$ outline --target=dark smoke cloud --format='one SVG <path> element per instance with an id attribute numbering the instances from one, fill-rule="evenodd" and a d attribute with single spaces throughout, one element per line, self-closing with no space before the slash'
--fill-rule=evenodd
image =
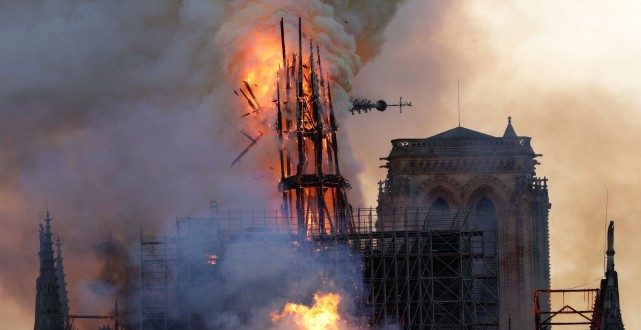
<path id="1" fill-rule="evenodd" d="M 275 23 L 282 16 L 289 18 L 303 16 L 311 27 L 326 28 L 317 39 L 327 48 L 326 57 L 333 66 L 333 76 L 344 88 L 342 103 L 360 66 L 376 56 L 382 45 L 383 30 L 398 8 L 400 1 L 280 1 L 276 2 L 187 0 L 158 2 L 159 1 L 0 1 L 0 104 L 0 217 L 2 221 L 0 295 L 6 307 L 17 312 L 5 317 L 16 328 L 31 326 L 37 261 L 37 225 L 47 202 L 54 215 L 54 231 L 62 237 L 73 313 L 96 313 L 110 310 L 115 296 L 128 294 L 134 252 L 125 258 L 125 251 L 136 251 L 140 226 L 147 233 L 157 233 L 177 215 L 206 215 L 207 201 L 215 198 L 223 207 L 244 208 L 269 204 L 276 200 L 276 182 L 256 181 L 252 177 L 272 178 L 274 174 L 257 162 L 275 157 L 274 139 L 267 139 L 247 157 L 242 168 L 229 169 L 229 162 L 245 143 L 236 131 L 243 126 L 233 111 L 242 105 L 230 97 L 238 82 L 227 64 L 226 52 L 241 44 L 221 42 L 225 23 L 255 22 L 255 16 L 240 17 L 234 15 L 280 4 L 278 11 L 259 12 Z M 359 170 L 347 146 L 342 144 L 349 175 Z M 106 249 L 91 249 L 111 236 Z M 354 201 L 361 201 L 359 189 L 354 189 Z M 20 319 L 10 318 L 19 313 Z"/>

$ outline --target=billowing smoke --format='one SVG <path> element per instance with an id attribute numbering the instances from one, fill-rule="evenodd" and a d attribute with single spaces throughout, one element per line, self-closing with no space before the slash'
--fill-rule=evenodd
<path id="1" fill-rule="evenodd" d="M 303 17 L 305 37 L 321 47 L 330 77 L 338 87 L 339 104 L 351 90 L 353 77 L 381 48 L 384 29 L 398 8 L 400 1 L 221 1 L 187 0 L 183 1 L 34 1 L 22 2 L 0 1 L 0 112 L 0 197 L 0 215 L 3 225 L 0 253 L 5 257 L 0 279 L 0 295 L 8 306 L 16 306 L 16 313 L 7 313 L 0 322 L 20 329 L 31 326 L 37 251 L 37 224 L 47 202 L 54 216 L 53 230 L 62 237 L 72 310 L 77 313 L 94 313 L 110 310 L 114 296 L 127 294 L 131 267 L 128 263 L 137 247 L 139 226 L 148 234 L 157 233 L 177 215 L 203 215 L 209 199 L 218 200 L 221 207 L 250 209 L 273 205 L 277 200 L 275 175 L 278 163 L 266 164 L 266 160 L 275 159 L 275 140 L 268 136 L 235 168 L 228 167 L 231 160 L 248 142 L 237 132 L 254 124 L 240 118 L 242 102 L 231 93 L 251 67 L 260 68 L 274 63 L 262 63 L 259 54 L 269 49 L 260 43 L 276 36 L 278 20 L 283 17 L 291 34 L 297 17 Z M 343 143 L 343 157 L 348 176 L 360 170 Z M 274 72 L 266 71 L 254 81 L 261 87 L 273 83 Z M 108 250 L 92 248 L 111 237 Z M 357 188 L 352 193 L 355 203 L 361 199 Z M 101 251 L 119 251 L 106 259 Z M 126 309 L 127 297 L 120 297 Z M 265 105 L 271 103 L 267 91 Z"/>
<path id="2" fill-rule="evenodd" d="M 310 304 L 314 294 L 332 292 L 340 294 L 343 298 L 339 306 L 344 325 L 367 325 L 367 320 L 351 316 L 357 314 L 357 300 L 362 289 L 360 279 L 360 259 L 358 255 L 350 255 L 349 249 L 340 245 L 329 247 L 327 253 L 314 251 L 315 246 L 309 242 L 299 241 L 294 244 L 289 236 L 266 232 L 247 235 L 229 242 L 222 250 L 217 251 L 216 263 L 208 266 L 210 271 L 217 267 L 215 276 L 199 278 L 198 272 L 192 275 L 190 288 L 182 291 L 190 293 L 188 308 L 193 315 L 192 322 L 199 322 L 211 329 L 294 329 L 289 322 L 273 322 L 272 314 L 282 309 L 287 302 Z M 197 251 L 202 250 L 202 246 L 195 244 L 192 248 Z"/>

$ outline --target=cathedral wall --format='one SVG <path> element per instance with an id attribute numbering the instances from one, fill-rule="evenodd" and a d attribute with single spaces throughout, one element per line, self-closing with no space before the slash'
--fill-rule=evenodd
<path id="1" fill-rule="evenodd" d="M 533 327 L 533 293 L 535 289 L 549 288 L 549 249 L 547 220 L 549 205 L 547 199 L 547 186 L 538 189 L 534 171 L 533 151 L 520 154 L 508 150 L 509 155 L 500 155 L 493 151 L 483 156 L 470 156 L 470 152 L 460 153 L 455 157 L 429 154 L 409 157 L 389 157 L 387 185 L 379 198 L 379 209 L 428 208 L 439 199 L 444 200 L 452 213 L 472 211 L 480 199 L 487 198 L 494 204 L 498 220 L 497 239 L 498 250 L 499 310 L 501 329 L 507 329 L 509 322 L 514 330 Z M 387 226 L 401 230 L 407 224 L 398 222 Z"/>

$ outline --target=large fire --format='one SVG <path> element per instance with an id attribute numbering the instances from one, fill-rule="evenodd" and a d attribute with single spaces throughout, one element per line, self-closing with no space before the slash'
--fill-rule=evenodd
<path id="1" fill-rule="evenodd" d="M 258 99 L 267 99 L 273 96 L 275 84 L 273 84 L 276 74 L 280 70 L 281 56 L 281 51 L 279 38 L 270 33 L 260 31 L 254 34 L 251 38 L 259 47 L 255 47 L 248 49 L 243 62 L 243 66 L 241 75 L 243 79 L 251 84 L 260 84 L 253 89 Z"/>
<path id="2" fill-rule="evenodd" d="M 284 28 L 284 19 L 280 23 L 280 35 L 269 28 L 253 31 L 249 38 L 244 39 L 242 50 L 235 61 L 235 76 L 243 82 L 234 92 L 246 106 L 238 113 L 243 127 L 242 134 L 251 142 L 231 163 L 232 167 L 238 165 L 241 159 L 263 136 L 275 131 L 279 146 L 278 159 L 274 157 L 275 153 L 266 153 L 258 163 L 275 164 L 279 161 L 280 173 L 275 166 L 269 166 L 273 180 L 280 174 L 279 188 L 282 195 L 282 210 L 291 225 L 295 226 L 299 234 L 313 234 L 346 233 L 350 224 L 349 209 L 346 191 L 350 186 L 339 170 L 337 133 L 338 128 L 331 97 L 331 78 L 326 64 L 324 72 L 321 57 L 322 48 L 311 40 L 303 40 L 302 24 L 299 17 L 297 43 L 290 42 Z M 292 45 L 297 52 L 287 52 L 287 44 Z"/>
<path id="3" fill-rule="evenodd" d="M 336 293 L 316 293 L 314 296 L 314 301 L 312 306 L 308 306 L 301 304 L 287 303 L 281 313 L 276 312 L 272 313 L 272 319 L 276 325 L 287 325 L 291 327 L 295 327 L 302 330 L 336 330 L 350 328 L 346 321 L 342 320 L 338 311 L 338 308 L 341 301 L 341 296 Z"/>

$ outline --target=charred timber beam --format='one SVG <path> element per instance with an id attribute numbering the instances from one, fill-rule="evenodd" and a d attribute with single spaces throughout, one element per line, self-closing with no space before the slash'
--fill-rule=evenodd
<path id="1" fill-rule="evenodd" d="M 280 187 L 281 190 L 285 190 L 296 189 L 306 187 L 316 187 L 320 185 L 327 187 L 336 187 L 341 188 L 348 189 L 350 186 L 347 180 L 342 177 L 338 175 L 324 174 L 325 175 L 308 174 L 303 175 L 287 177 L 281 180 Z"/>
<path id="2" fill-rule="evenodd" d="M 329 105 L 330 119 L 330 124 L 332 132 L 332 143 L 336 173 L 340 175 L 340 171 L 338 157 L 338 147 L 337 143 L 336 134 L 338 127 L 335 117 L 334 112 L 332 101 L 330 85 L 328 81 L 327 88 Z"/>
<path id="3" fill-rule="evenodd" d="M 299 17 L 298 24 L 299 53 L 298 54 L 298 68 L 297 95 L 296 93 L 297 101 L 297 108 L 296 115 L 298 136 L 297 134 L 298 150 L 298 161 L 296 174 L 299 175 L 302 173 L 302 168 L 305 161 L 305 156 L 303 146 L 302 126 L 304 102 L 303 97 L 304 93 L 303 84 L 302 44 L 302 26 L 301 17 Z M 302 196 L 303 192 L 300 187 L 296 189 L 297 215 L 297 223 L 299 234 L 301 236 L 306 234 L 306 227 L 303 201 Z"/>
<path id="4" fill-rule="evenodd" d="M 109 315 L 69 315 L 68 318 L 73 319 L 115 319 L 115 316 Z"/>

